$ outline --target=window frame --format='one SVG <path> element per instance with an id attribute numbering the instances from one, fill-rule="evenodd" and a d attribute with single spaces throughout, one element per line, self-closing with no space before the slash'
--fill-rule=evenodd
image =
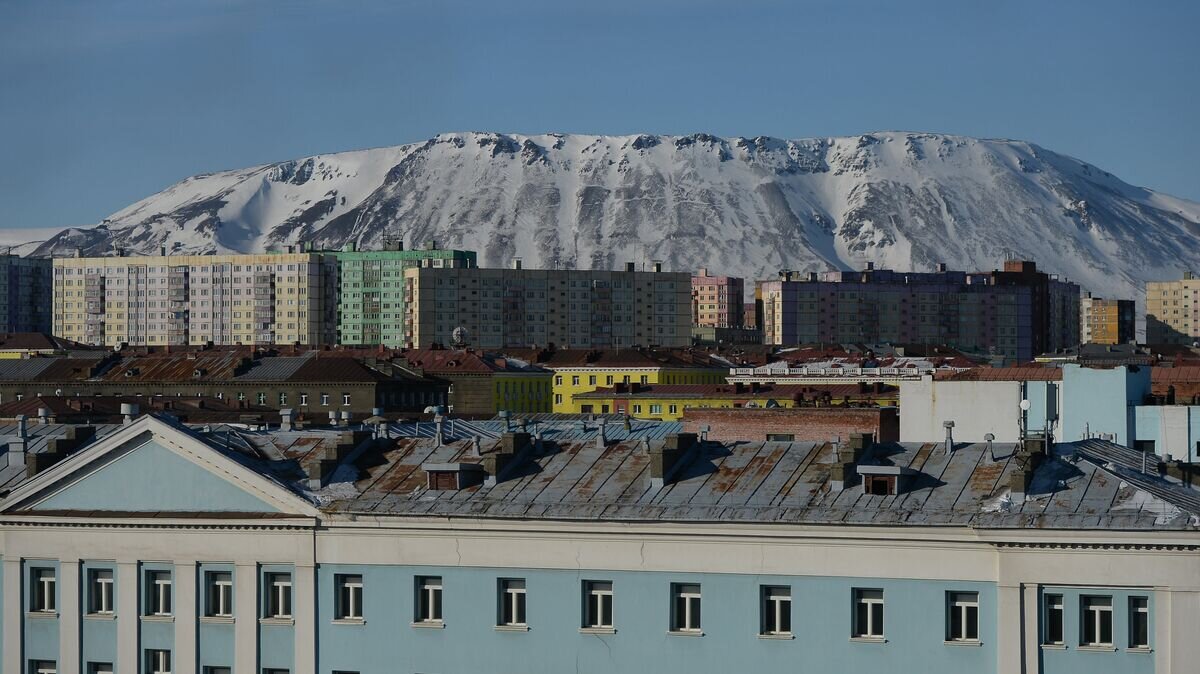
<path id="1" fill-rule="evenodd" d="M 611 631 L 615 629 L 615 586 L 613 581 L 601 580 L 584 580 L 583 585 L 583 619 L 581 627 L 586 630 L 598 630 Z M 607 610 L 607 622 L 605 622 L 605 614 Z"/>
<path id="2" fill-rule="evenodd" d="M 364 622 L 363 607 L 364 582 L 362 574 L 335 574 L 335 620 L 343 622 Z"/>
<path id="3" fill-rule="evenodd" d="M 1128 597 L 1127 603 L 1128 607 L 1128 649 L 1142 651 L 1151 651 L 1151 634 L 1150 606 L 1149 597 L 1144 595 L 1133 595 Z M 1140 641 L 1137 633 L 1139 626 L 1144 621 L 1145 638 Z"/>
<path id="4" fill-rule="evenodd" d="M 789 637 L 793 635 L 792 628 L 792 613 L 793 607 L 791 586 L 779 585 L 761 585 L 760 590 L 760 636 L 771 637 Z"/>
<path id="5" fill-rule="evenodd" d="M 415 582 L 414 623 L 419 624 L 444 625 L 444 584 L 442 576 L 417 576 Z"/>
<path id="6" fill-rule="evenodd" d="M 155 649 L 147 648 L 145 651 L 145 670 L 146 674 L 171 674 L 171 651 L 167 649 Z"/>
<path id="7" fill-rule="evenodd" d="M 886 639 L 885 635 L 886 615 L 885 593 L 882 588 L 852 588 L 852 625 L 851 638 L 860 641 L 882 641 Z M 860 616 L 859 607 L 864 607 L 865 611 Z M 875 608 L 878 607 L 878 616 Z"/>
<path id="8" fill-rule="evenodd" d="M 503 578 L 498 580 L 498 598 L 497 627 L 528 628 L 527 599 L 527 584 L 524 578 Z"/>
<path id="9" fill-rule="evenodd" d="M 263 618 L 267 620 L 286 621 L 294 619 L 293 592 L 293 578 L 290 572 L 279 572 L 272 571 L 264 573 L 264 591 Z"/>
<path id="10" fill-rule="evenodd" d="M 979 614 L 980 605 L 978 592 L 970 591 L 948 591 L 946 595 L 947 609 L 946 632 L 946 641 L 953 643 L 980 643 L 979 632 Z"/>
<path id="11" fill-rule="evenodd" d="M 1113 649 L 1115 645 L 1113 606 L 1113 595 L 1081 595 L 1079 599 L 1080 619 L 1079 644 L 1080 648 Z M 1108 640 L 1103 641 L 1104 631 L 1107 626 Z M 1088 638 L 1090 630 L 1094 630 L 1093 639 Z"/>
<path id="12" fill-rule="evenodd" d="M 52 567 L 35 567 L 31 566 L 29 570 L 30 595 L 28 612 L 36 614 L 57 614 L 57 571 Z"/>
<path id="13" fill-rule="evenodd" d="M 146 603 L 144 617 L 153 617 L 163 618 L 173 616 L 174 603 L 172 574 L 169 570 L 150 569 L 145 572 L 146 586 Z"/>
<path id="14" fill-rule="evenodd" d="M 702 585 L 698 583 L 671 583 L 671 599 L 670 632 L 677 634 L 702 634 Z"/>
<path id="15" fill-rule="evenodd" d="M 88 594 L 87 598 L 88 606 L 87 615 L 108 616 L 115 614 L 115 574 L 113 569 L 107 568 L 92 568 L 87 570 L 88 588 Z"/>
<path id="16" fill-rule="evenodd" d="M 233 575 L 232 571 L 216 570 L 206 570 L 205 575 L 205 606 L 204 617 L 230 619 L 234 617 L 234 592 Z"/>
<path id="17" fill-rule="evenodd" d="M 1041 644 L 1045 646 L 1058 647 L 1065 647 L 1065 595 L 1059 592 L 1044 594 L 1042 604 L 1043 620 Z M 1052 634 L 1051 616 L 1057 613 L 1057 635 Z"/>

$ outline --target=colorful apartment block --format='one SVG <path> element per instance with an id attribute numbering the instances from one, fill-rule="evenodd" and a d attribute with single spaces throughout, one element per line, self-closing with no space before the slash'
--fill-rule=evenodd
<path id="1" fill-rule="evenodd" d="M 706 268 L 702 268 L 697 275 L 692 277 L 692 293 L 693 325 L 717 328 L 744 328 L 744 280 L 736 277 L 711 275 Z"/>
<path id="2" fill-rule="evenodd" d="M 1001 271 L 970 273 L 941 269 L 932 273 L 901 272 L 874 269 L 869 263 L 863 271 L 812 272 L 805 274 L 785 272 L 779 280 L 760 282 L 756 294 L 762 298 L 764 341 L 769 344 L 790 345 L 821 343 L 898 343 L 947 345 L 965 351 L 1002 356 L 1011 360 L 1026 361 L 1041 353 L 1079 344 L 1079 286 L 1038 271 L 1034 262 L 1008 260 Z"/>
<path id="3" fill-rule="evenodd" d="M 114 346 L 122 345 L 287 344 L 313 345 L 333 343 L 336 305 L 333 300 L 336 268 L 328 265 L 320 253 L 285 252 L 253 255 L 177 255 L 56 258 L 53 263 L 53 329 L 56 336 L 91 345 Z"/>
<path id="4" fill-rule="evenodd" d="M 1136 340 L 1136 309 L 1134 300 L 1118 300 L 1093 297 L 1091 293 L 1085 293 L 1080 300 L 1080 316 L 1081 344 L 1099 344 L 1112 345 L 1129 343 Z"/>
<path id="5" fill-rule="evenodd" d="M 474 347 L 484 349 L 526 348 L 611 348 L 639 346 L 683 347 L 690 342 L 691 319 L 690 274 L 663 272 L 657 263 L 654 271 L 635 271 L 631 263 L 622 271 L 586 270 L 523 270 L 517 261 L 511 269 L 419 267 L 405 270 L 405 341 L 408 346 L 425 348 L 435 344 Z"/>
<path id="6" fill-rule="evenodd" d="M 420 250 L 405 250 L 401 241 L 387 242 L 382 250 L 357 250 L 355 244 L 349 242 L 342 250 L 330 253 L 337 265 L 337 340 L 339 344 L 400 346 L 404 345 L 404 269 L 424 266 L 434 268 L 476 267 L 476 253 L 472 251 L 439 249 L 433 241 Z"/>

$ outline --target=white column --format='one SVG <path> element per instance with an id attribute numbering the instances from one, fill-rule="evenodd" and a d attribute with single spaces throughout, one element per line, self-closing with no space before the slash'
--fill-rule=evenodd
<path id="1" fill-rule="evenodd" d="M 1025 622 L 1022 610 L 1022 602 L 1021 585 L 997 585 L 997 609 L 996 613 L 997 625 L 997 672 L 1022 672 L 1024 627 Z"/>
<path id="2" fill-rule="evenodd" d="M 238 564 L 235 569 L 235 653 L 233 670 L 239 674 L 246 672 L 257 672 L 258 620 L 258 568 L 256 564 Z"/>
<path id="3" fill-rule="evenodd" d="M 140 621 L 139 566 L 135 561 L 122 561 L 117 564 L 116 592 L 117 632 L 117 661 L 114 665 L 114 671 L 133 672 L 138 670 Z"/>
<path id="4" fill-rule="evenodd" d="M 295 565 L 293 576 L 293 590 L 295 594 L 293 606 L 295 624 L 294 635 L 294 674 L 316 674 L 316 644 L 317 640 L 315 578 L 316 566 L 307 566 Z"/>
<path id="5" fill-rule="evenodd" d="M 81 614 L 80 589 L 80 564 L 78 559 L 60 559 L 57 583 L 59 598 L 59 646 L 58 671 L 62 674 L 80 674 L 80 618 Z"/>
<path id="6" fill-rule="evenodd" d="M 21 674 L 23 653 L 22 635 L 23 615 L 22 607 L 24 602 L 22 587 L 22 567 L 20 558 L 5 558 L 3 562 L 3 674 Z"/>
<path id="7" fill-rule="evenodd" d="M 198 614 L 197 593 L 197 567 L 194 561 L 175 562 L 175 564 L 174 655 L 172 666 L 175 674 L 195 674 L 197 657 L 197 618 Z"/>

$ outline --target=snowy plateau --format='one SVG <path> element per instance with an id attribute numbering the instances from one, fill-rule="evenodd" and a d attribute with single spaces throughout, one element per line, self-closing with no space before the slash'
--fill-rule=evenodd
<path id="1" fill-rule="evenodd" d="M 899 270 L 929 270 L 942 261 L 952 269 L 991 270 L 1010 257 L 1023 257 L 1102 296 L 1140 299 L 1145 281 L 1175 278 L 1183 270 L 1200 268 L 1200 204 L 1127 184 L 1102 169 L 1026 142 L 923 133 L 883 132 L 850 137 L 797 139 L 689 136 L 447 133 L 421 143 L 324 155 L 192 177 L 129 206 L 94 227 L 70 228 L 19 250 L 25 253 L 106 255 L 118 248 L 137 253 L 255 252 L 304 241 L 329 249 L 352 240 L 365 249 L 399 237 L 411 248 L 435 240 L 439 246 L 478 250 L 482 266 L 502 266 L 519 256 L 527 268 L 617 268 L 623 263 L 662 260 L 668 270 L 690 271 L 700 268 L 753 279 L 772 278 L 781 270 L 856 269 L 866 263 Z"/>

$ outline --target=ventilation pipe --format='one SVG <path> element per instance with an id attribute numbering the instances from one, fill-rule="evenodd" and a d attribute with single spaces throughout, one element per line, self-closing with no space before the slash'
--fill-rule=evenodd
<path id="1" fill-rule="evenodd" d="M 955 426 L 955 422 L 951 420 L 943 421 L 943 426 L 945 429 L 945 450 L 947 454 L 952 453 L 954 448 L 952 430 Z"/>
<path id="2" fill-rule="evenodd" d="M 607 422 L 605 418 L 598 419 L 598 430 L 596 438 L 597 448 L 603 449 L 607 446 L 606 426 Z"/>
<path id="3" fill-rule="evenodd" d="M 284 432 L 289 432 L 293 430 L 293 410 L 285 408 L 280 410 L 281 421 L 280 430 Z"/>
<path id="4" fill-rule="evenodd" d="M 122 403 L 120 406 L 120 412 L 123 417 L 123 425 L 128 425 L 132 423 L 134 418 L 138 415 L 139 411 L 138 405 L 129 403 Z"/>

